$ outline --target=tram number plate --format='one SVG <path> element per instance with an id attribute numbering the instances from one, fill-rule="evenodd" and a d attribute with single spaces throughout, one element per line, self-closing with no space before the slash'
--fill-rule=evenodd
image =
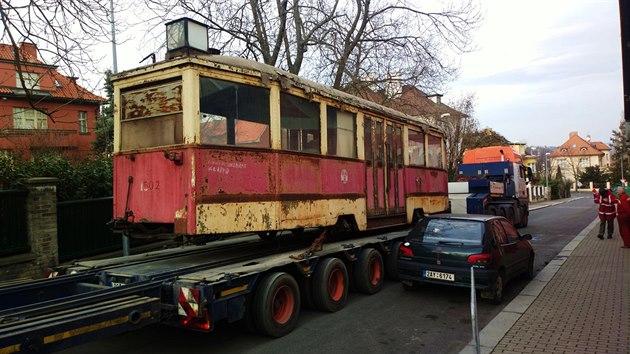
<path id="1" fill-rule="evenodd" d="M 427 271 L 423 271 L 423 277 L 428 278 L 442 280 L 450 281 L 454 282 L 455 280 L 454 274 L 450 273 L 437 272 L 433 271 L 425 270 Z"/>

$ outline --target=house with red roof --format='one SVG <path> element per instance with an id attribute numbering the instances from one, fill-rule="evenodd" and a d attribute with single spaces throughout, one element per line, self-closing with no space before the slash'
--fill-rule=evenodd
<path id="1" fill-rule="evenodd" d="M 575 131 L 569 133 L 569 139 L 549 154 L 551 176 L 555 177 L 556 170 L 560 167 L 562 175 L 575 183 L 578 179 L 577 176 L 584 171 L 586 167 L 599 166 L 602 171 L 609 171 L 611 160 L 610 155 L 611 149 L 608 145 L 602 142 L 591 142 L 589 134 L 585 139 L 581 137 Z"/>
<path id="2" fill-rule="evenodd" d="M 38 51 L 36 45 L 29 43 L 20 43 L 19 48 L 6 44 L 0 44 L 0 152 L 18 152 L 26 158 L 37 152 L 58 152 L 73 158 L 80 159 L 92 154 L 92 143 L 95 139 L 96 120 L 101 106 L 107 100 L 88 91 L 77 83 L 77 78 L 65 76 L 58 72 L 56 66 L 47 64 L 38 58 Z"/>

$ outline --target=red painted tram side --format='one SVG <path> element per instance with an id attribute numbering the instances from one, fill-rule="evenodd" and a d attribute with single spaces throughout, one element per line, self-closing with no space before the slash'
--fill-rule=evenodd
<path id="1" fill-rule="evenodd" d="M 253 232 L 269 236 L 280 230 L 299 230 L 303 228 L 342 225 L 358 230 L 411 223 L 418 215 L 445 211 L 448 206 L 443 135 L 438 128 L 419 118 L 415 118 L 303 79 L 273 67 L 237 58 L 214 55 L 180 57 L 118 74 L 113 79 L 115 89 L 114 208 L 117 229 L 134 235 L 149 234 L 172 234 L 195 235 Z"/>

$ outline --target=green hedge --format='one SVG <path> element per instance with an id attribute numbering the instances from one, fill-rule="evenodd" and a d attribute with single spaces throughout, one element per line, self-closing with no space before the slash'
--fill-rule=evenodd
<path id="1" fill-rule="evenodd" d="M 73 161 L 61 155 L 49 153 L 35 156 L 30 160 L 23 160 L 19 155 L 9 154 L 0 154 L 0 189 L 11 189 L 20 188 L 22 179 L 34 177 L 54 177 L 59 179 L 57 187 L 57 196 L 59 201 L 96 198 L 101 197 L 111 196 L 113 183 L 113 165 L 111 157 L 93 157 L 79 161 Z"/>

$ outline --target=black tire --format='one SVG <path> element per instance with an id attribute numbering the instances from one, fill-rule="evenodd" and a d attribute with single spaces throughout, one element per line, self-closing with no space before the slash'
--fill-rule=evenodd
<path id="1" fill-rule="evenodd" d="M 528 226 L 528 209 L 526 209 L 524 208 L 523 218 L 521 223 L 521 227 L 523 227 L 523 228 Z"/>
<path id="2" fill-rule="evenodd" d="M 256 233 L 258 235 L 260 239 L 267 241 L 274 240 L 277 234 L 277 231 L 261 231 Z"/>
<path id="3" fill-rule="evenodd" d="M 353 278 L 354 284 L 358 292 L 371 295 L 377 293 L 382 289 L 384 282 L 384 275 L 385 273 L 382 255 L 375 248 L 367 248 L 362 250 L 356 263 L 353 270 Z"/>
<path id="4" fill-rule="evenodd" d="M 515 216 L 514 208 L 510 206 L 503 208 L 503 213 L 504 213 L 506 218 L 510 223 L 511 224 L 515 226 L 515 222 L 514 214 Z"/>
<path id="5" fill-rule="evenodd" d="M 349 282 L 347 269 L 345 265 L 340 259 L 334 258 L 325 258 L 319 262 L 313 278 L 313 301 L 316 308 L 322 311 L 335 312 L 345 307 L 348 295 Z"/>
<path id="6" fill-rule="evenodd" d="M 416 281 L 404 281 L 401 283 L 404 290 L 407 291 L 417 291 L 419 288 L 420 290 L 420 282 Z"/>
<path id="7" fill-rule="evenodd" d="M 492 296 L 490 300 L 491 303 L 497 305 L 501 304 L 503 302 L 504 298 L 505 275 L 504 272 L 499 272 L 496 278 L 495 277 L 494 285 L 492 291 Z"/>
<path id="8" fill-rule="evenodd" d="M 399 280 L 398 269 L 397 261 L 398 263 L 399 249 L 402 242 L 398 241 L 393 243 L 392 248 L 386 257 L 385 262 L 385 270 L 387 278 L 395 281 Z"/>
<path id="9" fill-rule="evenodd" d="M 276 272 L 268 274 L 262 278 L 254 295 L 254 306 L 252 310 L 255 324 L 260 333 L 272 337 L 281 337 L 291 332 L 296 327 L 298 320 L 300 308 L 300 294 L 298 284 L 292 276 L 283 272 Z"/>
<path id="10" fill-rule="evenodd" d="M 535 275 L 534 268 L 534 262 L 535 256 L 533 252 L 529 257 L 527 269 L 523 275 L 524 278 L 529 280 L 533 279 Z"/>
<path id="11" fill-rule="evenodd" d="M 486 215 L 499 215 L 497 214 L 497 210 L 494 205 L 489 205 L 491 206 L 488 206 L 486 211 Z"/>

